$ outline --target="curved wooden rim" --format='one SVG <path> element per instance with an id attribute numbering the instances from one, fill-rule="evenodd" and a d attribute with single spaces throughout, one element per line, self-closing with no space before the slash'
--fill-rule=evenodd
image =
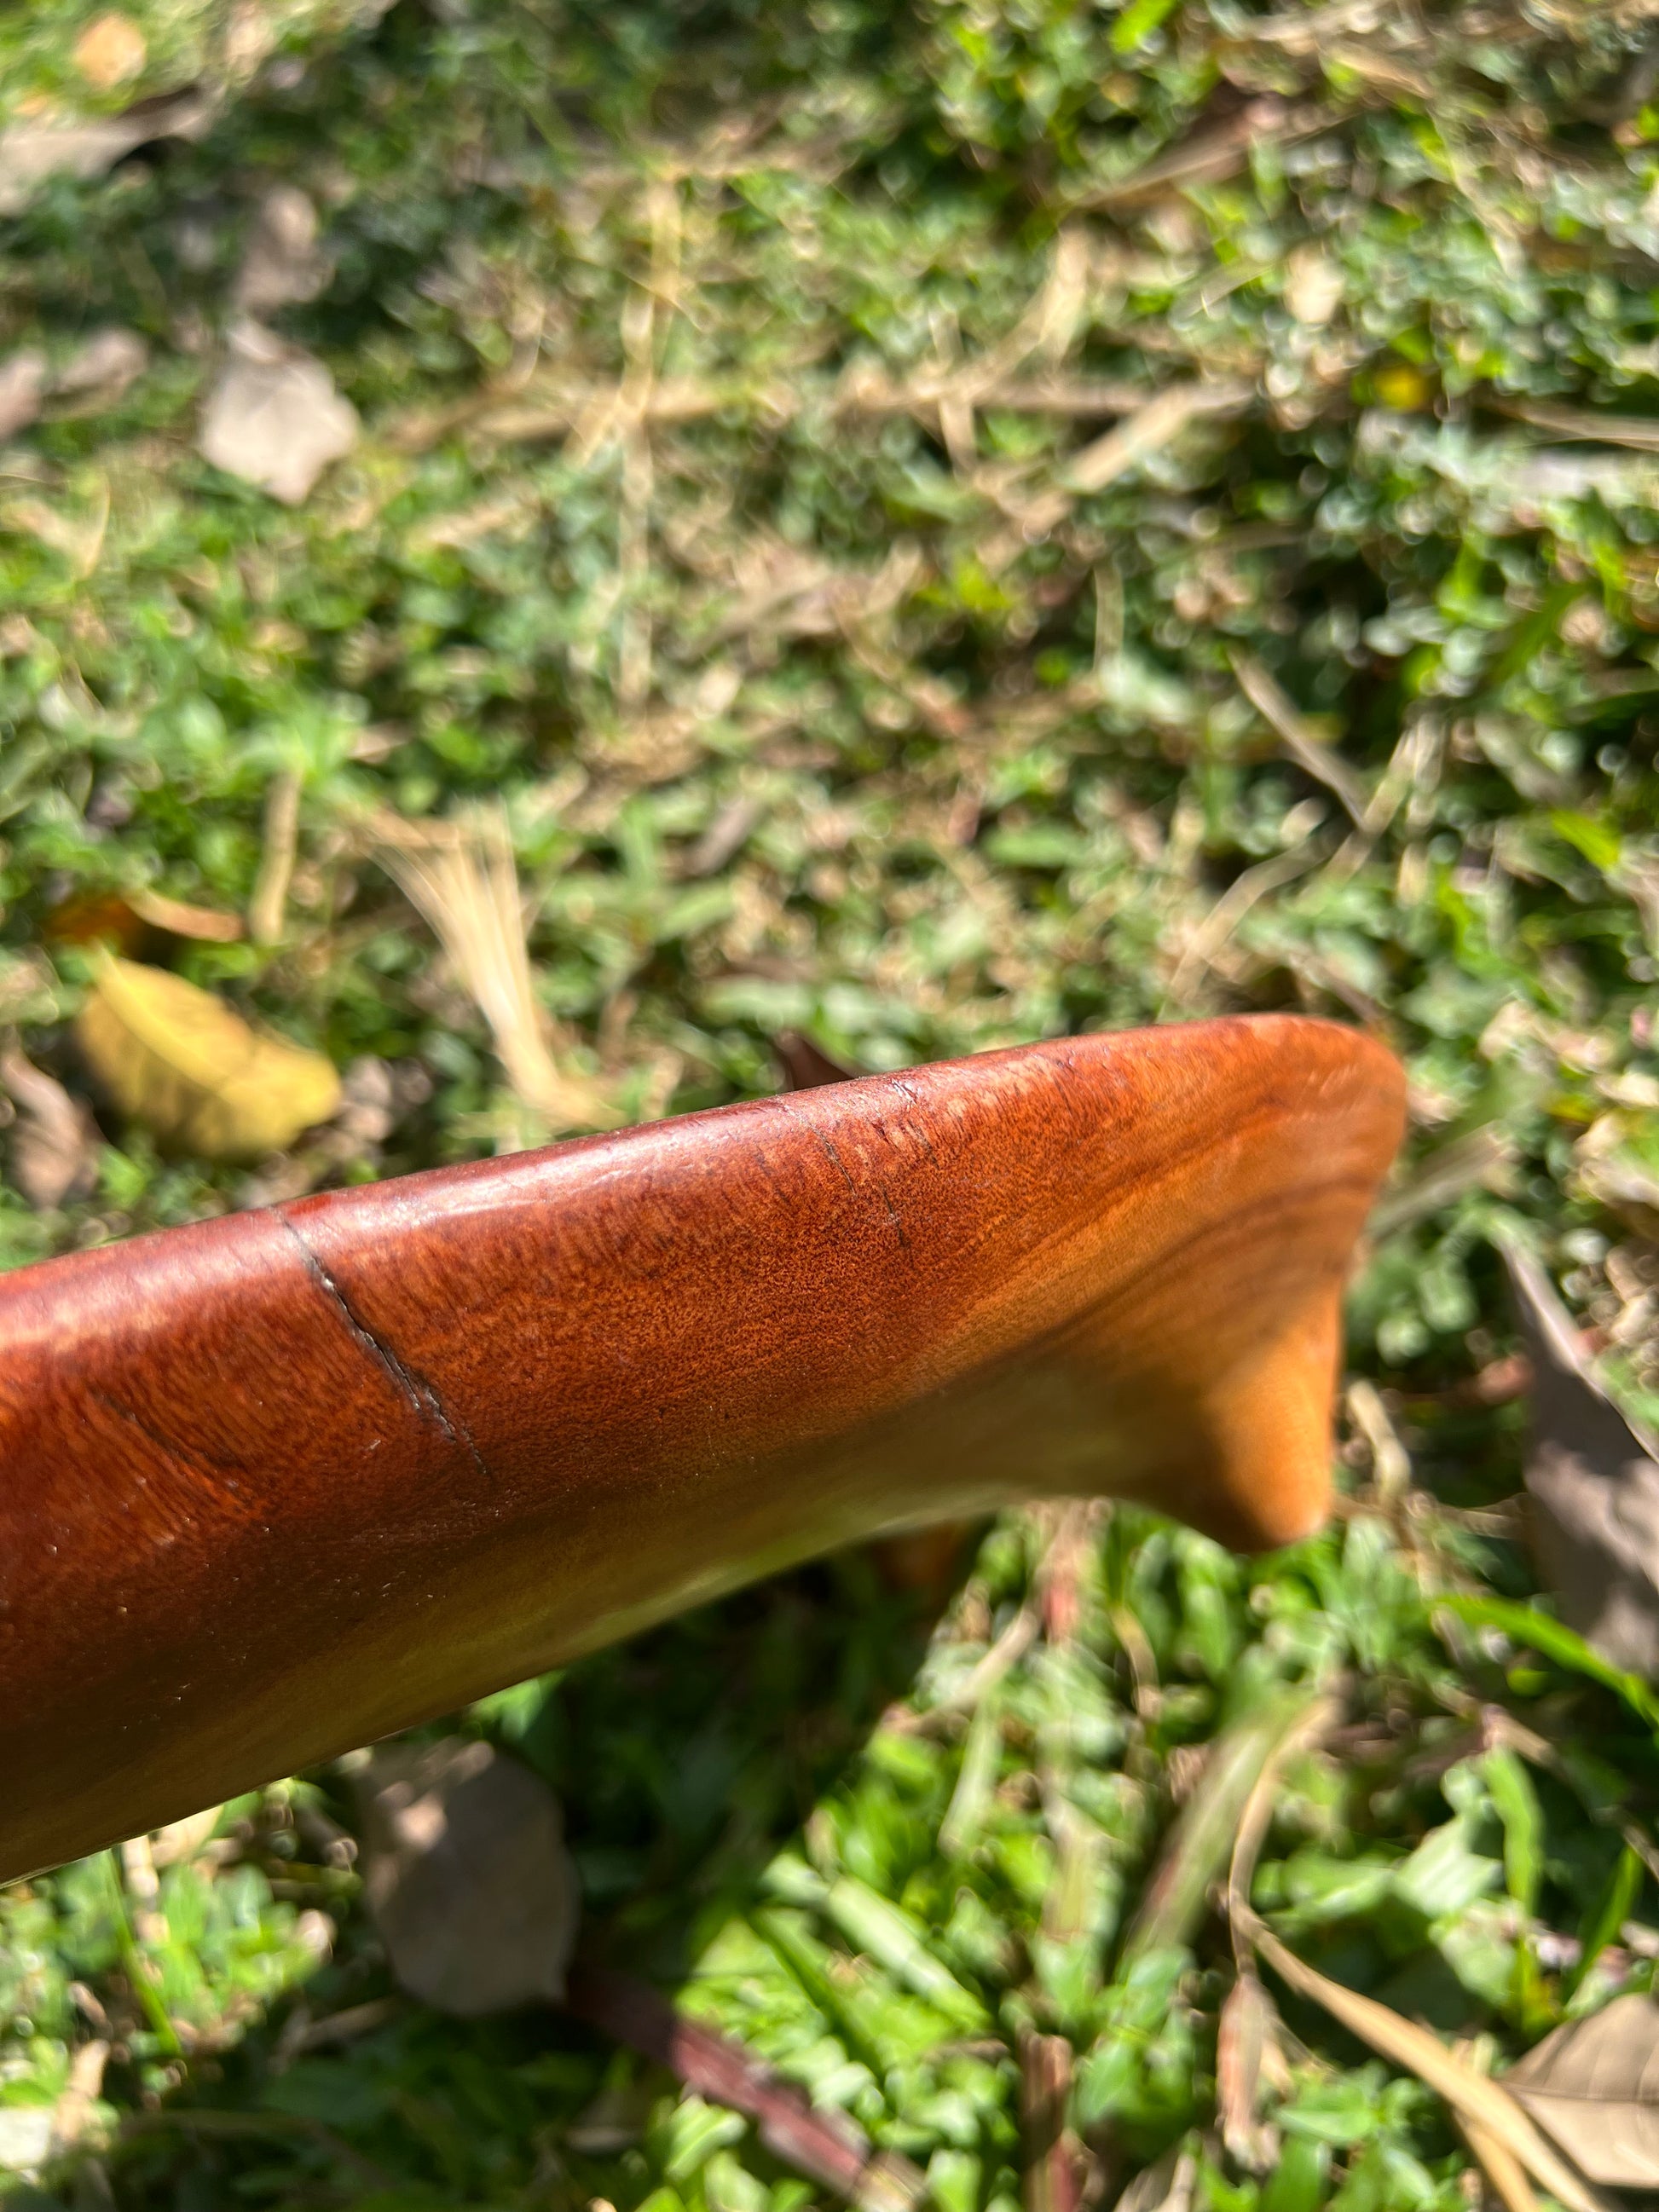
<path id="1" fill-rule="evenodd" d="M 1149 1499 L 1239 1545 L 1300 1534 L 1323 1512 L 1341 1280 L 1402 1123 L 1403 1076 L 1389 1053 L 1349 1029 L 1274 1016 L 1059 1041 L 815 1090 L 195 1225 L 26 1268 L 0 1285 L 0 1875 L 72 1855 L 456 1705 L 751 1577 L 853 1537 L 983 1510 L 1013 1496 L 1102 1491 Z"/>

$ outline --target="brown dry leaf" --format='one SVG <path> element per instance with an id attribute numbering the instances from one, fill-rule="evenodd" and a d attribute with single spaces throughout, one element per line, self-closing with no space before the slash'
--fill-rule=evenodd
<path id="1" fill-rule="evenodd" d="M 82 30 L 73 48 L 73 58 L 82 76 L 96 92 L 106 93 L 141 75 L 149 57 L 143 33 L 130 16 L 111 10 L 97 17 Z"/>
<path id="2" fill-rule="evenodd" d="M 1563 2025 L 1523 2057 L 1504 2078 L 1504 2084 L 1593 2180 L 1618 2188 L 1659 2189 L 1659 2002 L 1645 1992 L 1619 1996 L 1597 2013 Z"/>
<path id="3" fill-rule="evenodd" d="M 612 1126 L 618 1117 L 593 1085 L 561 1071 L 549 1046 L 544 1018 L 534 998 L 516 868 L 506 817 L 499 808 L 481 811 L 468 820 L 416 823 L 381 811 L 370 824 L 370 850 L 438 935 L 462 984 L 488 1022 L 503 1067 L 518 1096 L 556 1130 Z"/>
<path id="4" fill-rule="evenodd" d="M 258 1033 L 223 1001 L 174 974 L 106 955 L 99 965 L 94 985 L 76 1023 L 76 1039 L 91 1067 L 124 1113 L 146 1124 L 161 1141 L 210 1158 L 252 1158 L 286 1148 L 304 1129 L 329 1118 L 341 1103 L 340 1078 L 326 1057 L 272 1036 Z"/>
<path id="5" fill-rule="evenodd" d="M 117 402 L 148 364 L 149 349 L 140 334 L 118 325 L 93 331 L 54 375 L 50 387 L 53 398 L 77 401 L 76 406 L 60 411 L 82 415 Z"/>
<path id="6" fill-rule="evenodd" d="M 302 503 L 325 468 L 351 449 L 360 426 L 356 410 L 337 391 L 324 364 L 248 319 L 232 332 L 228 356 L 205 404 L 198 440 L 199 451 L 214 465 L 290 505 Z"/>
<path id="7" fill-rule="evenodd" d="M 58 113 L 33 115 L 13 122 L 0 133 L 0 217 L 20 214 L 39 186 L 58 173 L 87 179 L 100 175 L 143 143 L 169 137 L 195 138 L 204 133 L 215 113 L 213 100 L 196 88 L 188 88 L 179 92 L 143 100 L 116 115 L 87 116 Z"/>
<path id="8" fill-rule="evenodd" d="M 1603 1391 L 1580 1351 L 1575 1327 L 1540 1265 L 1528 1255 L 1506 1243 L 1503 1251 L 1532 1368 L 1532 1434 L 1524 1480 L 1533 1502 L 1532 1539 L 1540 1579 L 1560 1595 L 1562 1617 L 1616 1666 L 1646 1675 L 1659 1669 L 1659 1446 L 1630 1423 Z"/>
<path id="9" fill-rule="evenodd" d="M 73 1097 L 56 1079 L 28 1060 L 13 1038 L 0 1048 L 0 1084 L 18 1111 L 10 1141 L 10 1164 L 13 1180 L 36 1211 L 53 1210 L 72 1199 L 87 1195 L 96 1183 L 101 1134 L 87 1105 Z"/>
<path id="10" fill-rule="evenodd" d="M 1449 2050 L 1436 2036 L 1380 2002 L 1323 1976 L 1288 1949 L 1250 1909 L 1234 1905 L 1234 1924 L 1289 1988 L 1316 2003 L 1387 2061 L 1414 2075 L 1444 2100 L 1462 2123 L 1473 2123 L 1472 2144 L 1480 2135 L 1496 2140 L 1537 2183 L 1571 2212 L 1611 2212 L 1607 2203 L 1545 2137 L 1509 2091 Z"/>
<path id="11" fill-rule="evenodd" d="M 362 1806 L 367 1899 L 398 1979 L 413 1996 L 442 2010 L 469 2017 L 562 1998 L 579 1917 L 578 1880 L 563 1844 L 561 1810 L 552 1791 L 528 1770 L 483 1742 L 452 1740 L 430 1746 L 387 1745 L 367 1753 L 356 1780 Z"/>
<path id="12" fill-rule="evenodd" d="M 332 264 L 318 248 L 319 221 L 315 204 L 304 192 L 289 184 L 277 184 L 264 193 L 251 231 L 233 295 L 239 309 L 257 316 L 289 304 L 311 300 L 324 289 L 332 273 Z"/>
<path id="13" fill-rule="evenodd" d="M 39 414 L 46 386 L 46 356 L 36 348 L 23 348 L 11 354 L 0 366 L 0 437 L 9 437 L 32 422 Z"/>

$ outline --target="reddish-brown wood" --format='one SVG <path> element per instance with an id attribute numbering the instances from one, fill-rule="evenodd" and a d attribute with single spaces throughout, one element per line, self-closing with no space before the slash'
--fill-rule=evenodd
<path id="1" fill-rule="evenodd" d="M 1063 1041 L 852 1082 L 222 1219 L 34 1266 L 0 1285 L 0 1877 L 58 1862 L 440 1711 L 827 1547 L 1037 1494 L 1106 1492 L 1149 1500 L 1239 1546 L 1267 1546 L 1309 1530 L 1324 1510 L 1340 1287 L 1352 1246 L 1401 1129 L 1402 1076 L 1389 1054 L 1349 1030 L 1267 1017 Z"/>

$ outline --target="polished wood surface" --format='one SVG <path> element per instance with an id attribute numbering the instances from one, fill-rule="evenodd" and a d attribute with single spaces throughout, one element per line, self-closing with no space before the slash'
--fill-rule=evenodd
<path id="1" fill-rule="evenodd" d="M 0 1280 L 0 1878 L 54 1863 L 439 1712 L 827 1547 L 1036 1495 L 1104 1492 L 1149 1500 L 1237 1546 L 1266 1547 L 1310 1529 L 1325 1509 L 1340 1288 L 1356 1238 L 1402 1127 L 1402 1075 L 1382 1048 L 1340 1026 L 1277 1016 L 1072 1039 L 850 1082 L 224 1218 L 33 1266 Z"/>

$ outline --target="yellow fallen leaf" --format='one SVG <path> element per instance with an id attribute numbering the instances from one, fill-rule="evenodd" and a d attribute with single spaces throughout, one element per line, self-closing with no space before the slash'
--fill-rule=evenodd
<path id="1" fill-rule="evenodd" d="M 1433 386 L 1421 371 L 1408 362 L 1391 360 L 1377 369 L 1372 380 L 1376 397 L 1385 408 L 1396 412 L 1420 412 L 1429 406 L 1433 398 Z"/>
<path id="2" fill-rule="evenodd" d="M 93 1071 L 124 1113 L 147 1125 L 162 1142 L 206 1158 L 248 1158 L 285 1148 L 306 1127 L 331 1117 L 341 1102 L 340 1081 L 331 1062 L 320 1054 L 253 1030 L 222 1000 L 171 973 L 112 957 L 100 963 L 94 988 L 76 1024 L 76 1039 Z"/>

